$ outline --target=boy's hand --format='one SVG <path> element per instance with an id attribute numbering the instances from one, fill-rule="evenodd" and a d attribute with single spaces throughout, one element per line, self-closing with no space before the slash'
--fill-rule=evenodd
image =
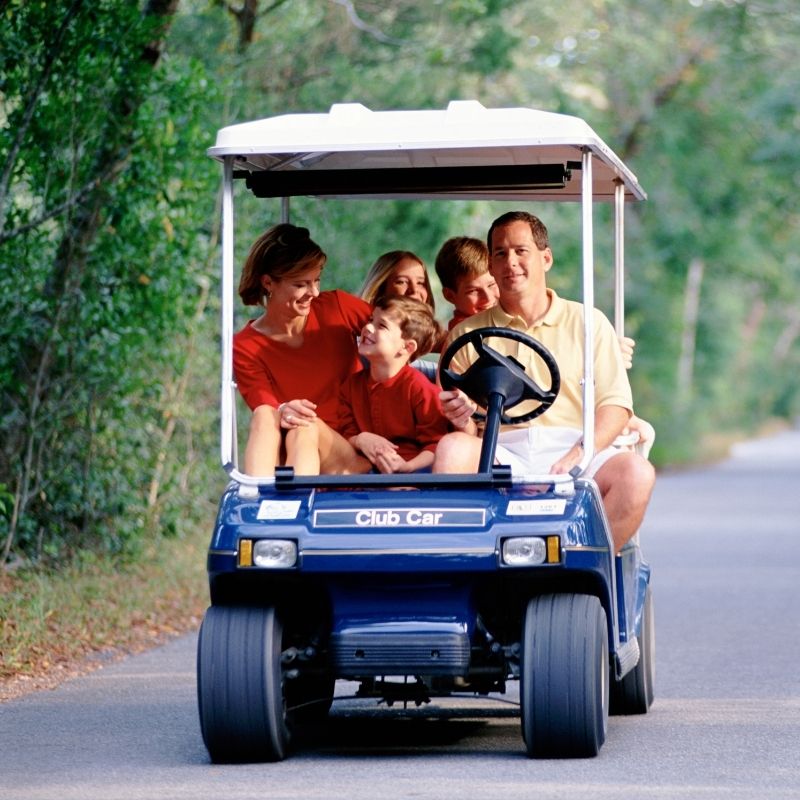
<path id="1" fill-rule="evenodd" d="M 396 465 L 406 463 L 397 453 L 398 447 L 384 437 L 370 432 L 362 432 L 353 438 L 353 444 L 382 473 L 387 474 L 396 471 Z"/>
<path id="2" fill-rule="evenodd" d="M 383 474 L 391 474 L 405 472 L 407 471 L 407 462 L 395 452 L 393 453 L 382 453 L 374 463 L 378 470 Z"/>
<path id="3" fill-rule="evenodd" d="M 396 456 L 397 461 L 391 468 L 386 470 L 383 469 L 379 470 L 385 474 L 406 474 L 414 471 L 410 462 L 403 459 L 399 456 Z"/>

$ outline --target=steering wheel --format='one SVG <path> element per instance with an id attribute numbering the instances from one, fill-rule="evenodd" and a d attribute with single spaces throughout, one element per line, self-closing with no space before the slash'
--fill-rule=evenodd
<path id="1" fill-rule="evenodd" d="M 480 406 L 490 409 L 490 399 L 500 397 L 502 401 L 500 420 L 503 424 L 519 424 L 530 420 L 544 413 L 554 403 L 560 388 L 560 373 L 554 357 L 544 345 L 527 334 L 510 328 L 486 327 L 473 330 L 460 336 L 452 342 L 443 355 L 440 364 L 440 383 L 445 390 L 460 389 Z M 518 342 L 533 350 L 542 360 L 547 368 L 551 379 L 549 389 L 542 389 L 515 358 L 503 355 L 485 343 L 487 338 L 503 338 Z M 467 345 L 473 345 L 479 358 L 462 374 L 458 374 L 448 369 L 453 357 Z M 537 401 L 541 404 L 531 411 L 516 417 L 506 416 L 505 411 L 527 400 Z M 476 411 L 472 417 L 477 420 L 485 420 L 486 414 Z"/>

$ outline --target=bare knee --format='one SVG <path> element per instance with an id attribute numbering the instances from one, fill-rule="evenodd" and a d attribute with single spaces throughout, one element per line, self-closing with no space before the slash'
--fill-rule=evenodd
<path id="1" fill-rule="evenodd" d="M 280 419 L 277 410 L 267 405 L 257 406 L 252 415 L 248 439 L 244 459 L 245 471 L 252 475 L 272 475 L 278 459 L 281 440 L 280 425 Z"/>
<path id="2" fill-rule="evenodd" d="M 300 426 L 287 430 L 285 438 L 287 449 L 299 447 L 312 447 L 318 450 L 320 438 L 317 420 L 313 420 L 308 426 Z"/>
<path id="3" fill-rule="evenodd" d="M 656 475 L 653 465 L 647 460 L 637 454 L 632 454 L 631 463 L 626 465 L 625 485 L 637 496 L 640 502 L 646 503 L 648 502 L 655 483 Z"/>
<path id="4" fill-rule="evenodd" d="M 287 431 L 285 439 L 286 453 L 286 464 L 294 468 L 295 474 L 302 475 L 320 474 L 320 433 L 317 420 L 313 420 L 309 425 L 296 427 Z"/>
<path id="5" fill-rule="evenodd" d="M 631 452 L 623 452 L 615 456 L 605 463 L 595 476 L 601 492 L 604 496 L 609 492 L 615 490 L 623 493 L 634 504 L 646 504 L 650 497 L 655 481 L 656 473 L 651 463 L 641 456 Z"/>
<path id="6" fill-rule="evenodd" d="M 256 431 L 262 434 L 271 432 L 280 433 L 280 415 L 277 409 L 267 405 L 260 405 L 253 411 L 251 419 L 251 431 Z"/>
<path id="7" fill-rule="evenodd" d="M 432 471 L 436 473 L 470 473 L 476 471 L 479 463 L 480 449 L 480 438 L 461 432 L 451 432 L 442 437 L 437 446 Z"/>

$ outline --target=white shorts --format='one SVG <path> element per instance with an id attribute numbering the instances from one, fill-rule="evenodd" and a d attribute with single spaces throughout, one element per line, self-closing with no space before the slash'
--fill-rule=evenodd
<path id="1" fill-rule="evenodd" d="M 512 466 L 512 474 L 549 474 L 551 466 L 568 452 L 582 436 L 581 430 L 565 427 L 554 427 L 535 426 L 500 432 L 495 455 L 495 463 Z M 622 451 L 612 445 L 596 453 L 582 476 L 593 477 L 602 466 L 612 457 Z"/>

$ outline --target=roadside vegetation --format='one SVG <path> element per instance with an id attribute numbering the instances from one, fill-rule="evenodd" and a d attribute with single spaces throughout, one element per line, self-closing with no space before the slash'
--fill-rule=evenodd
<path id="1" fill-rule="evenodd" d="M 63 680 L 101 665 L 111 659 L 161 643 L 174 636 L 197 628 L 207 605 L 208 594 L 204 555 L 208 542 L 206 530 L 182 539 L 174 539 L 141 553 L 138 558 L 122 564 L 110 555 L 84 552 L 58 569 L 42 568 L 0 572 L 0 701 L 33 689 L 49 687 Z"/>
<path id="2" fill-rule="evenodd" d="M 202 574 L 213 509 L 225 479 L 218 466 L 218 166 L 204 155 L 220 126 L 279 113 L 325 111 L 335 102 L 360 102 L 370 108 L 442 108 L 450 99 L 477 99 L 488 107 L 526 106 L 582 116 L 631 165 L 651 198 L 626 213 L 627 331 L 638 342 L 632 378 L 638 413 L 657 427 L 653 459 L 659 467 L 715 458 L 715 442 L 759 430 L 767 420 L 791 420 L 800 414 L 800 218 L 796 42 L 800 33 L 800 11 L 792 0 L 465 0 L 373 2 L 369 0 L 59 0 L 49 3 L 0 0 L 0 470 L 0 678 L 36 673 L 66 660 L 187 627 L 196 613 L 195 570 Z M 336 207 L 308 199 L 292 201 L 293 220 L 308 226 L 329 255 L 324 284 L 354 290 L 378 253 L 412 248 L 430 265 L 442 240 L 457 234 L 482 235 L 497 209 L 485 204 L 388 203 L 377 222 L 369 202 Z M 581 246 L 573 238 L 575 207 L 546 208 L 556 259 L 555 288 L 570 295 Z M 278 202 L 252 201 L 238 207 L 241 249 L 279 215 Z M 600 242 L 598 304 L 608 309 L 613 242 L 603 239 L 609 209 L 600 209 L 596 227 Z"/>

